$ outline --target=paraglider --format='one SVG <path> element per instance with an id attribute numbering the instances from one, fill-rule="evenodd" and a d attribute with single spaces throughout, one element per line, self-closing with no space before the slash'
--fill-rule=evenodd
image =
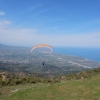
<path id="1" fill-rule="evenodd" d="M 52 54 L 53 49 L 50 45 L 46 44 L 39 44 L 35 46 L 31 49 L 30 53 L 32 53 L 33 50 L 37 48 L 44 47 L 49 48 L 51 51 Z M 42 62 L 43 67 L 45 64 L 45 62 Z"/>
<path id="2" fill-rule="evenodd" d="M 46 44 L 39 44 L 35 46 L 31 49 L 31 54 L 33 50 L 40 47 L 46 47 L 51 49 L 52 52 L 53 50 L 54 49 L 50 46 Z"/>
<path id="3" fill-rule="evenodd" d="M 46 64 L 44 63 L 46 62 L 42 62 L 42 65 Z"/>

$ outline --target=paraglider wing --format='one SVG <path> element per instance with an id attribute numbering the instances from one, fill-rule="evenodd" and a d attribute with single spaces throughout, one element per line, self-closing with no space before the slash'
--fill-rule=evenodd
<path id="1" fill-rule="evenodd" d="M 54 49 L 50 46 L 46 44 L 40 44 L 35 46 L 31 49 L 31 53 L 34 49 L 41 47 L 46 47 L 51 49 L 52 52 L 53 50 Z"/>

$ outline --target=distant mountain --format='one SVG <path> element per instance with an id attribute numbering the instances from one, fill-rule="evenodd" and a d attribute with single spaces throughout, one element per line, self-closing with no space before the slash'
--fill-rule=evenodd
<path id="1" fill-rule="evenodd" d="M 1 46 L 4 47 L 10 47 L 10 46 L 3 44 L 0 43 L 0 48 Z"/>
<path id="2" fill-rule="evenodd" d="M 0 43 L 0 46 L 2 46 L 4 45 Z"/>
<path id="3" fill-rule="evenodd" d="M 0 46 L 0 69 L 4 70 L 13 71 L 13 72 L 16 71 L 22 71 L 30 73 L 35 73 L 51 75 L 61 75 L 66 74 L 79 72 L 85 70 L 89 70 L 91 69 L 100 67 L 100 63 L 98 62 L 92 61 L 88 59 L 85 59 L 81 57 L 72 56 L 68 55 L 64 55 L 53 53 L 48 52 L 48 51 L 46 52 L 39 52 L 41 49 L 35 50 L 31 53 L 30 52 L 31 48 L 20 47 L 6 46 L 7 45 L 3 46 L 2 45 L 1 43 Z M 42 62 L 46 62 L 45 63 L 43 66 Z M 42 49 L 42 50 L 42 51 L 44 50 Z"/>

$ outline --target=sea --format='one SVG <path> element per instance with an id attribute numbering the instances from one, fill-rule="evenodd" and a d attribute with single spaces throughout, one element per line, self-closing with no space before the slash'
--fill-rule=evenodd
<path id="1" fill-rule="evenodd" d="M 80 57 L 84 58 L 98 62 L 100 62 L 100 48 L 85 48 L 71 47 L 54 47 L 54 52 L 58 54 L 60 54 L 71 55 Z"/>

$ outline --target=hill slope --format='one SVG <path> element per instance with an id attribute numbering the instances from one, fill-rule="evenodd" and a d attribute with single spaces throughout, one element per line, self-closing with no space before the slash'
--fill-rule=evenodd
<path id="1" fill-rule="evenodd" d="M 68 81 L 63 81 L 59 83 L 51 84 L 46 84 L 42 83 L 22 85 L 15 86 L 3 87 L 2 90 L 3 95 L 0 96 L 0 100 L 100 100 L 100 75 L 98 74 L 95 75 L 88 79 L 84 79 Z"/>
<path id="2" fill-rule="evenodd" d="M 30 52 L 31 48 L 20 47 L 16 47 L 3 45 L 4 46 L 0 46 L 0 68 L 1 70 L 14 71 L 12 72 L 21 71 L 31 73 L 35 73 L 51 75 L 63 75 L 71 73 L 76 73 L 81 71 L 90 69 L 94 68 L 98 68 L 100 65 L 100 63 L 98 62 L 93 61 L 79 57 L 67 55 L 61 55 L 54 53 L 48 53 L 47 50 L 39 49 L 38 48 L 35 52 L 35 49 L 31 54 Z M 42 62 L 45 62 L 45 64 L 43 67 Z"/>

